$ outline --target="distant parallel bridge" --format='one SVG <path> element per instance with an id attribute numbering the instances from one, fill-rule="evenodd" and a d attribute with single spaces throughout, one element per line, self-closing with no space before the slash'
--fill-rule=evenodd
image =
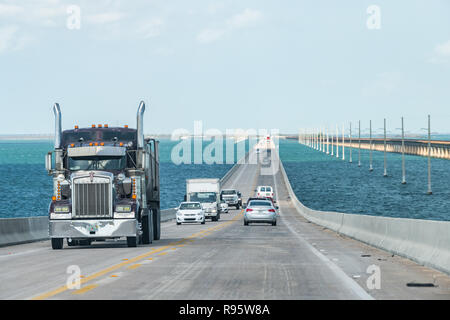
<path id="1" fill-rule="evenodd" d="M 342 144 L 346 148 L 352 147 L 353 149 L 357 149 L 360 147 L 361 149 L 379 151 L 384 152 L 384 138 L 361 138 L 360 140 L 357 138 L 352 138 L 350 144 L 350 138 L 344 138 L 344 142 L 341 136 L 336 143 L 336 137 L 330 136 L 328 142 L 326 138 L 322 140 L 318 139 L 315 143 L 322 144 L 325 149 L 328 147 L 331 153 L 331 146 L 342 148 Z M 404 139 L 404 153 L 407 154 L 428 157 L 428 140 L 418 139 Z M 446 159 L 450 160 L 450 141 L 438 140 L 430 140 L 430 157 L 435 158 Z M 391 139 L 386 139 L 386 152 L 395 153 L 402 153 L 402 139 Z M 330 142 L 332 138 L 334 142 Z"/>

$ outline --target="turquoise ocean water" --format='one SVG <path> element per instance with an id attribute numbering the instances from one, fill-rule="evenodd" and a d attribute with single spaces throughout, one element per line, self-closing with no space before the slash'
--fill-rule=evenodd
<path id="1" fill-rule="evenodd" d="M 306 206 L 319 210 L 397 217 L 442 220 L 450 220 L 450 161 L 446 160 L 432 159 L 432 171 L 433 195 L 427 196 L 427 158 L 406 155 L 407 185 L 401 185 L 401 154 L 388 154 L 388 178 L 383 178 L 383 152 L 374 152 L 374 171 L 369 173 L 369 151 L 362 150 L 362 168 L 357 167 L 357 150 L 353 151 L 353 164 L 348 163 L 350 149 L 346 148 L 346 161 L 332 157 L 299 144 L 292 140 L 280 140 L 280 155 L 293 188 L 297 196 Z M 52 149 L 52 141 L 0 141 L 0 218 L 46 215 L 51 195 L 51 178 L 47 174 L 44 167 L 44 155 Z M 231 168 L 231 164 L 212 165 L 204 164 L 188 164 L 174 165 L 170 157 L 173 148 L 178 142 L 167 140 L 160 141 L 161 208 L 175 207 L 183 198 L 185 191 L 185 179 L 190 178 L 206 178 L 221 177 Z M 210 143 L 205 142 L 204 147 Z"/>
<path id="2" fill-rule="evenodd" d="M 52 194 L 52 179 L 46 172 L 44 159 L 47 152 L 53 149 L 53 141 L 0 141 L 0 218 L 35 216 L 42 216 L 47 215 L 47 210 Z M 219 164 L 214 165 L 202 164 L 184 164 L 176 165 L 171 160 L 171 151 L 179 142 L 167 140 L 160 140 L 160 172 L 161 194 L 161 209 L 176 207 L 183 199 L 185 192 L 185 180 L 189 178 L 222 178 L 233 164 Z M 234 149 L 234 162 L 238 153 L 236 143 Z M 248 150 L 248 142 L 239 142 L 246 145 L 244 150 Z M 195 157 L 192 143 L 191 158 Z M 211 142 L 204 142 L 203 148 L 207 147 Z M 226 159 L 224 154 L 222 162 L 226 163 Z"/>
<path id="3" fill-rule="evenodd" d="M 383 176 L 384 156 L 383 152 L 373 152 L 373 172 L 369 172 L 369 150 L 361 150 L 362 167 L 358 167 L 358 149 L 352 149 L 353 163 L 349 163 L 350 149 L 345 149 L 345 161 L 310 148 L 292 140 L 280 141 L 280 155 L 292 186 L 299 200 L 308 207 L 318 210 L 395 217 L 437 220 L 450 220 L 450 160 L 431 159 L 433 195 L 427 195 L 427 158 L 409 155 L 405 155 L 407 185 L 401 185 L 402 170 L 401 165 L 401 154 L 387 153 L 388 178 Z"/>

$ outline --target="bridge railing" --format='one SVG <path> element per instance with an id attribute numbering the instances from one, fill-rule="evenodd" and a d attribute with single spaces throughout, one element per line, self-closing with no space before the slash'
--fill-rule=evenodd
<path id="1" fill-rule="evenodd" d="M 333 212 L 327 212 L 314 210 L 305 206 L 299 201 L 292 188 L 281 161 L 280 162 L 280 169 L 290 198 L 300 215 L 312 222 L 349 237 L 400 256 L 413 260 L 422 265 L 428 266 L 444 272 L 450 275 L 450 221 L 438 221 L 415 219 L 395 218 Z"/>

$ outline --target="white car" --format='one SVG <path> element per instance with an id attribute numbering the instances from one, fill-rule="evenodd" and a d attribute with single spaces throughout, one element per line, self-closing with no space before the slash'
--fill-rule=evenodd
<path id="1" fill-rule="evenodd" d="M 273 199 L 274 194 L 273 189 L 271 186 L 258 186 L 256 190 L 256 196 L 259 197 L 268 197 Z"/>
<path id="2" fill-rule="evenodd" d="M 220 211 L 224 213 L 228 213 L 229 211 L 229 206 L 226 202 L 222 200 L 220 203 Z"/>
<path id="3" fill-rule="evenodd" d="M 205 224 L 205 213 L 203 208 L 200 202 L 182 202 L 177 209 L 176 216 L 176 221 L 177 225 L 181 225 L 183 223 L 198 223 Z"/>

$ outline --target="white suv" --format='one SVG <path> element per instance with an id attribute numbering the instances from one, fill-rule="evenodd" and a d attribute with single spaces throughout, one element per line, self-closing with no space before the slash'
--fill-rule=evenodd
<path id="1" fill-rule="evenodd" d="M 256 192 L 256 196 L 259 197 L 266 197 L 273 198 L 274 192 L 273 193 L 273 188 L 270 186 L 258 186 Z"/>

